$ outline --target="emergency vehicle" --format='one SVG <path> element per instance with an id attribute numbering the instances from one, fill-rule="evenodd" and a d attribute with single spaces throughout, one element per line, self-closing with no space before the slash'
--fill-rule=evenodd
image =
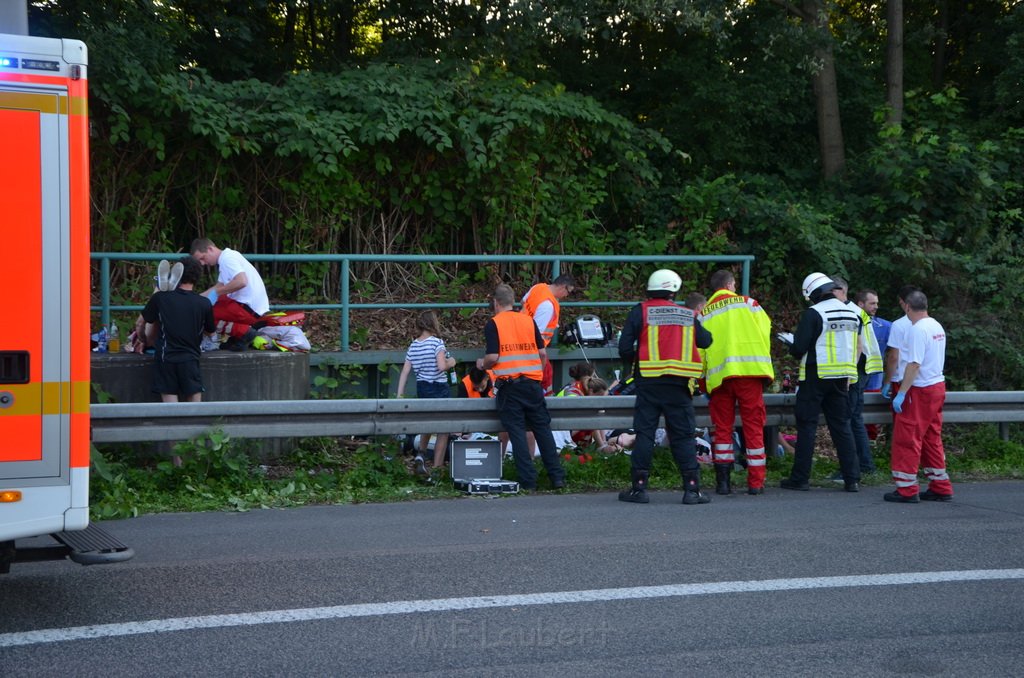
<path id="1" fill-rule="evenodd" d="M 6 253 L 0 271 L 0 287 L 6 292 L 8 306 L 17 309 L 0 335 L 0 573 L 7 572 L 12 562 L 67 557 L 84 564 L 126 560 L 133 555 L 130 549 L 89 523 L 90 403 L 90 274 L 87 47 L 80 41 L 0 34 L 0 220 Z M 53 539 L 30 539 L 26 546 L 16 540 L 50 535 Z"/>

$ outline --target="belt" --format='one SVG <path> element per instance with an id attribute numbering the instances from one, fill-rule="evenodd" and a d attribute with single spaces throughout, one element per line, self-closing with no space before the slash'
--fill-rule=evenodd
<path id="1" fill-rule="evenodd" d="M 499 378 L 495 381 L 499 385 L 505 385 L 515 383 L 523 382 L 538 381 L 522 375 L 519 376 Z"/>

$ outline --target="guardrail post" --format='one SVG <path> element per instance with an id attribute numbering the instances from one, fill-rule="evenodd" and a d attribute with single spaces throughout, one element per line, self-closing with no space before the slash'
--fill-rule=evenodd
<path id="1" fill-rule="evenodd" d="M 349 337 L 350 293 L 349 277 L 350 260 L 345 257 L 341 262 L 341 310 L 340 331 L 341 351 L 346 352 L 350 350 Z"/>
<path id="2" fill-rule="evenodd" d="M 101 313 L 101 325 L 109 327 L 110 321 L 110 258 L 106 256 L 101 258 L 101 304 L 102 308 Z"/>
<path id="3" fill-rule="evenodd" d="M 1009 422 L 1000 422 L 998 426 L 999 426 L 999 435 L 1001 440 L 1008 442 L 1010 439 L 1009 426 Z"/>

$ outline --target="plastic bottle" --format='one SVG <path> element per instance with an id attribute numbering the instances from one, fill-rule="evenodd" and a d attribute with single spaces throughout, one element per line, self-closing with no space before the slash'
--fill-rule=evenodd
<path id="1" fill-rule="evenodd" d="M 108 336 L 107 327 L 103 326 L 97 336 L 97 353 L 108 353 Z"/>
<path id="2" fill-rule="evenodd" d="M 111 353 L 116 353 L 120 351 L 119 329 L 113 320 L 110 327 L 110 331 L 108 339 L 108 351 Z"/>

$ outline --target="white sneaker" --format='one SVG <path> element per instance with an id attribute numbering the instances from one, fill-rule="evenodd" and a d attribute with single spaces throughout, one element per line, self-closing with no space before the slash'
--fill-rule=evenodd
<path id="1" fill-rule="evenodd" d="M 180 262 L 175 262 L 171 268 L 168 278 L 168 285 L 169 291 L 176 290 L 183 274 L 183 264 Z"/>
<path id="2" fill-rule="evenodd" d="M 171 267 L 168 260 L 161 260 L 158 265 L 157 286 L 159 291 L 170 291 L 173 289 L 169 284 L 169 278 Z"/>

